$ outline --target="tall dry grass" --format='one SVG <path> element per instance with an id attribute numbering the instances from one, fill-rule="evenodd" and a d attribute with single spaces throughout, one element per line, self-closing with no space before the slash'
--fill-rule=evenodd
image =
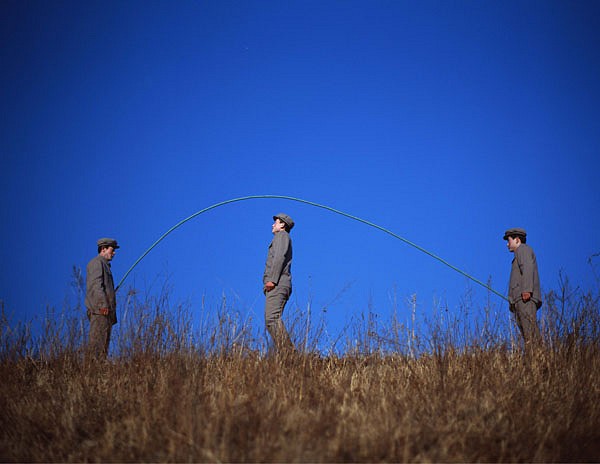
<path id="1" fill-rule="evenodd" d="M 502 323 L 506 316 L 489 305 L 482 309 L 480 318 L 461 319 L 442 304 L 429 320 L 416 321 L 417 298 L 408 302 L 400 319 L 397 312 L 384 322 L 371 310 L 355 318 L 342 338 L 337 337 L 328 351 L 320 345 L 324 326 L 313 324 L 299 308 L 290 322 L 299 353 L 283 356 L 269 354 L 251 321 L 228 309 L 226 300 L 195 328 L 188 305 L 170 302 L 168 287 L 157 296 L 130 293 L 120 309 L 123 316 L 109 362 L 91 362 L 83 356 L 86 325 L 80 316 L 81 307 L 49 314 L 42 335 L 35 338 L 26 323 L 11 327 L 3 310 L 0 361 L 0 457 L 1 461 L 40 462 L 74 461 L 311 462 L 596 462 L 600 460 L 600 372 L 599 293 L 571 289 L 566 279 L 558 291 L 548 293 L 541 317 L 545 345 L 525 355 L 518 346 L 513 330 Z M 476 311 L 467 295 L 461 306 L 465 312 Z"/>

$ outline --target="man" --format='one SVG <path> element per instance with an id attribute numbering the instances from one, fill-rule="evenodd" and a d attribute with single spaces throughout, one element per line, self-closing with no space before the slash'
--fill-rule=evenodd
<path id="1" fill-rule="evenodd" d="M 108 351 L 112 327 L 117 322 L 116 309 L 116 297 L 110 261 L 114 258 L 115 250 L 119 248 L 116 240 L 111 238 L 102 238 L 97 241 L 98 255 L 88 263 L 86 271 L 86 292 L 85 305 L 87 309 L 87 315 L 90 322 L 89 343 L 88 348 L 91 356 L 95 358 L 106 358 Z"/>
<path id="2" fill-rule="evenodd" d="M 278 352 L 287 351 L 292 351 L 294 347 L 289 335 L 281 319 L 285 305 L 292 292 L 291 272 L 292 250 L 292 244 L 289 233 L 294 226 L 294 221 L 287 214 L 281 213 L 273 217 L 272 232 L 274 236 L 269 247 L 263 278 L 263 291 L 266 297 L 265 310 L 265 324 Z"/>
<path id="3" fill-rule="evenodd" d="M 519 228 L 513 228 L 506 231 L 503 238 L 507 243 L 508 250 L 514 254 L 509 283 L 509 308 L 515 315 L 516 321 L 526 345 L 539 341 L 540 335 L 536 317 L 536 313 L 542 304 L 537 263 L 535 254 L 532 248 L 526 244 L 526 230 Z"/>

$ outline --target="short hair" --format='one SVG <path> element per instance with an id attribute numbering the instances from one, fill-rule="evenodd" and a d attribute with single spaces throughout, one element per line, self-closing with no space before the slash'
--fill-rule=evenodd
<path id="1" fill-rule="evenodd" d="M 289 233 L 291 229 L 290 228 L 288 224 L 280 218 L 278 217 L 274 218 L 284 224 L 284 230 Z"/>
<path id="2" fill-rule="evenodd" d="M 526 243 L 526 236 L 518 234 L 512 234 L 507 236 L 514 239 L 519 238 L 521 242 L 522 243 Z"/>
<path id="3" fill-rule="evenodd" d="M 98 251 L 98 255 L 103 249 L 110 247 L 107 245 L 101 245 L 97 247 Z"/>

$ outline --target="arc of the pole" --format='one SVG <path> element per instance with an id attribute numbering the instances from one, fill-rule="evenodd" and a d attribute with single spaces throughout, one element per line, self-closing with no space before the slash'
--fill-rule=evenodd
<path id="1" fill-rule="evenodd" d="M 474 277 L 440 257 L 424 248 L 405 238 L 379 225 L 361 218 L 339 210 L 326 205 L 290 196 L 282 195 L 252 195 L 231 199 L 214 204 L 199 211 L 182 220 L 170 228 L 155 241 L 133 264 L 126 272 L 116 288 L 118 290 L 131 272 L 147 254 L 172 232 L 181 226 L 185 223 L 198 216 L 213 209 L 229 204 L 242 201 L 256 199 L 281 199 L 299 202 L 330 211 L 337 214 L 362 223 L 386 233 L 424 253 L 471 280 L 505 300 L 508 301 L 508 298 L 480 280 Z"/>

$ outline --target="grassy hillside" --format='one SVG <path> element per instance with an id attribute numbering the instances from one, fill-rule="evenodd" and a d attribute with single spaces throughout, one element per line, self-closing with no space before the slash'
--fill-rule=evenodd
<path id="1" fill-rule="evenodd" d="M 456 321 L 430 326 L 426 337 L 410 328 L 397 331 L 393 320 L 380 325 L 357 325 L 342 352 L 305 351 L 289 356 L 271 356 L 250 341 L 250 329 L 224 313 L 197 335 L 190 333 L 189 316 L 182 307 L 163 312 L 166 299 L 135 302 L 115 344 L 120 349 L 106 362 L 87 361 L 81 352 L 85 326 L 79 318 L 55 315 L 39 339 L 32 337 L 26 326 L 12 327 L 3 319 L 0 371 L 0 460 L 5 461 L 74 461 L 343 462 L 347 461 L 442 462 L 596 462 L 600 460 L 600 323 L 597 294 L 577 292 L 549 293 L 543 315 L 544 346 L 526 355 L 507 336 L 482 326 L 458 327 Z M 309 329 L 313 336 L 306 338 L 307 326 L 295 325 L 296 340 L 308 347 L 318 344 L 319 327 Z"/>

